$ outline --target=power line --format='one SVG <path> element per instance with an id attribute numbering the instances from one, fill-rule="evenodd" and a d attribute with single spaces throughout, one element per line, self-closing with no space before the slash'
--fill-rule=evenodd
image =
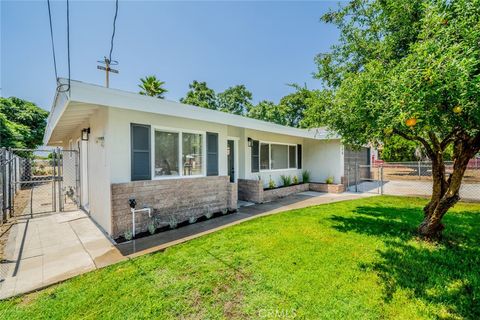
<path id="1" fill-rule="evenodd" d="M 50 31 L 52 48 L 53 60 L 54 64 L 55 76 L 55 80 L 58 81 L 58 77 L 56 61 L 55 50 L 54 41 L 53 30 L 51 13 L 50 0 L 47 0 L 48 11 L 49 17 Z"/>
<path id="2" fill-rule="evenodd" d="M 111 45 L 109 55 L 109 60 L 112 61 L 112 56 L 114 40 L 116 29 L 116 23 L 118 12 L 118 0 L 116 0 L 115 9 L 115 13 L 113 23 L 113 30 L 111 40 Z"/>

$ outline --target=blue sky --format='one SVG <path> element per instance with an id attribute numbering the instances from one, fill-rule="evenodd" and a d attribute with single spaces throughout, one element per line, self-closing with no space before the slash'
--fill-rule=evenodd
<path id="1" fill-rule="evenodd" d="M 337 1 L 300 2 L 203 2 L 120 1 L 114 49 L 112 58 L 119 61 L 120 74 L 111 76 L 110 87 L 131 91 L 138 91 L 139 78 L 152 73 L 167 84 L 167 99 L 177 100 L 188 91 L 188 84 L 194 80 L 204 81 L 218 93 L 235 84 L 245 84 L 253 94 L 255 102 L 265 99 L 277 102 L 283 96 L 293 91 L 286 83 L 307 83 L 308 88 L 319 88 L 322 84 L 311 76 L 315 70 L 314 57 L 317 53 L 328 51 L 330 46 L 337 41 L 338 31 L 332 26 L 319 22 L 320 16 L 330 8 L 336 8 Z M 46 0 L 38 1 L 9 1 L 1 0 L 1 78 L 2 96 L 15 96 L 35 102 L 43 108 L 49 110 L 55 91 L 55 80 Z M 70 1 L 70 31 L 71 77 L 78 80 L 103 85 L 105 74 L 96 68 L 98 60 L 109 52 L 115 1 Z M 61 77 L 67 77 L 66 22 L 65 1 L 51 1 L 58 72 Z"/>

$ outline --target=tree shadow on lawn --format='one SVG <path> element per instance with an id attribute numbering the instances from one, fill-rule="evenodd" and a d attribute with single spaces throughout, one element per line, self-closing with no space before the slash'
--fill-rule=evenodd
<path id="1" fill-rule="evenodd" d="M 466 318 L 480 319 L 480 213 L 471 211 L 449 213 L 444 217 L 446 228 L 444 238 L 438 243 L 427 243 L 416 237 L 416 229 L 422 218 L 422 209 L 381 206 L 363 206 L 356 209 L 353 216 L 341 216 L 335 215 L 331 218 L 336 224 L 332 228 L 345 233 L 352 232 L 380 238 L 385 245 L 385 249 L 377 250 L 378 259 L 370 263 L 361 263 L 359 266 L 362 271 L 372 270 L 377 273 L 382 282 L 384 289 L 384 302 L 391 302 L 397 290 L 410 291 L 412 298 L 423 300 L 428 304 L 436 304 L 436 312 L 438 317 L 447 317 L 458 316 Z"/>

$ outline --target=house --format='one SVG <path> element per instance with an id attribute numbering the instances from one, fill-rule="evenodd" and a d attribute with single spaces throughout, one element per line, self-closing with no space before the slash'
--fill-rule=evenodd
<path id="1" fill-rule="evenodd" d="M 218 212 L 237 209 L 237 199 L 258 202 L 268 201 L 292 192 L 310 190 L 324 190 L 326 185 L 302 184 L 291 187 L 264 191 L 272 179 L 277 186 L 281 186 L 281 175 L 296 176 L 301 182 L 303 169 L 309 171 L 312 182 L 324 182 L 329 177 L 333 177 L 337 190 L 341 192 L 346 162 L 353 155 L 369 159 L 368 151 L 361 153 L 345 150 L 338 136 L 329 137 L 325 131 L 293 128 L 222 112 L 71 80 L 70 92 L 56 94 L 44 137 L 44 144 L 79 151 L 78 170 L 80 186 L 76 192 L 81 206 L 112 238 L 119 237 L 133 225 L 128 200 L 134 197 L 140 207 L 152 207 L 159 217 L 181 221 L 210 212 Z M 146 215 L 138 215 L 138 228 L 145 231 L 148 221 Z"/>

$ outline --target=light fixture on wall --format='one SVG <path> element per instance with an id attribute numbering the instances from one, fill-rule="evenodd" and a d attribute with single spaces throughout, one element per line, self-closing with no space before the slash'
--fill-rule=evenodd
<path id="1" fill-rule="evenodd" d="M 249 137 L 248 136 L 247 142 L 248 140 L 248 147 L 252 147 L 253 145 L 253 139 Z"/>
<path id="2" fill-rule="evenodd" d="M 81 132 L 81 137 L 82 141 L 87 141 L 89 140 L 90 128 L 84 128 Z"/>

